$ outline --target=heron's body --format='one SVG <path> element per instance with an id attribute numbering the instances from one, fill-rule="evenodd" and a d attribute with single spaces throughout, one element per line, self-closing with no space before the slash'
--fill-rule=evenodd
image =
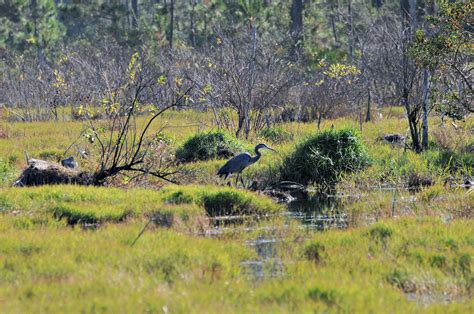
<path id="1" fill-rule="evenodd" d="M 248 152 L 241 153 L 235 156 L 228 161 L 224 166 L 220 168 L 217 174 L 225 179 L 227 179 L 230 175 L 235 174 L 239 175 L 244 169 L 256 162 L 260 159 L 261 155 L 259 149 L 264 148 L 274 150 L 264 144 L 258 144 L 255 148 L 255 153 L 256 155 L 252 157 Z M 236 180 L 237 182 L 237 177 Z"/>
<path id="2" fill-rule="evenodd" d="M 222 177 L 225 176 L 225 180 L 229 175 L 236 173 L 240 173 L 247 167 L 254 163 L 260 158 L 261 154 L 254 157 L 251 156 L 248 152 L 244 152 L 237 155 L 232 158 L 222 167 L 220 169 L 217 174 Z"/>

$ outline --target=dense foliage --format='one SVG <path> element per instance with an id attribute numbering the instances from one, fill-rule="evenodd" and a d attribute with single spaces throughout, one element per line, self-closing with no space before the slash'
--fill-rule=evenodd
<path id="1" fill-rule="evenodd" d="M 315 183 L 324 186 L 331 187 L 338 182 L 343 174 L 359 171 L 368 165 L 369 160 L 366 149 L 363 144 L 357 132 L 352 129 L 342 129 L 325 131 L 310 137 L 298 145 L 295 151 L 286 158 L 281 169 L 283 179 L 297 182 L 306 185 Z"/>
<path id="2" fill-rule="evenodd" d="M 181 161 L 188 162 L 228 157 L 242 149 L 241 144 L 236 139 L 225 133 L 220 131 L 213 131 L 205 133 L 199 133 L 188 138 L 181 147 L 178 148 L 176 152 L 176 158 Z"/>

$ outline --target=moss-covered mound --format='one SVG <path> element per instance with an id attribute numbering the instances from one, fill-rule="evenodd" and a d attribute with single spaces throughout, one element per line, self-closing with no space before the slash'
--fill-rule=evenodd
<path id="1" fill-rule="evenodd" d="M 282 207 L 274 203 L 269 197 L 244 190 L 239 190 L 234 188 L 209 186 L 200 187 L 194 186 L 169 186 L 162 190 L 163 196 L 165 203 L 178 204 L 193 204 L 201 206 L 205 209 L 207 215 L 211 216 L 234 215 L 262 215 L 275 213 L 283 209 Z"/>
<path id="2" fill-rule="evenodd" d="M 201 161 L 219 158 L 227 158 L 234 155 L 234 154 L 242 149 L 241 144 L 233 137 L 221 131 L 214 131 L 216 132 L 199 133 L 192 136 L 186 140 L 182 146 L 177 149 L 176 154 L 177 159 L 183 162 Z"/>
<path id="3" fill-rule="evenodd" d="M 295 151 L 286 158 L 281 169 L 281 175 L 283 180 L 295 181 L 305 185 L 312 184 L 318 184 L 325 187 L 330 187 L 337 183 L 343 174 L 359 171 L 368 165 L 370 159 L 357 131 L 348 128 L 339 130 L 331 130 L 319 133 L 307 139 L 298 145 Z"/>

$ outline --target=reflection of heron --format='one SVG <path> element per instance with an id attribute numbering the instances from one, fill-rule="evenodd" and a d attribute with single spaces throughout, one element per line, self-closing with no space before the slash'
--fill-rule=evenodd
<path id="1" fill-rule="evenodd" d="M 240 176 L 241 184 L 244 185 L 241 175 L 241 172 L 247 167 L 256 162 L 260 159 L 261 155 L 259 149 L 268 149 L 274 151 L 276 151 L 264 144 L 258 144 L 255 149 L 256 156 L 253 157 L 247 152 L 242 153 L 237 155 L 232 158 L 221 168 L 219 170 L 217 174 L 225 179 L 227 179 L 230 175 L 235 173 L 237 174 L 236 179 L 236 185 Z"/>

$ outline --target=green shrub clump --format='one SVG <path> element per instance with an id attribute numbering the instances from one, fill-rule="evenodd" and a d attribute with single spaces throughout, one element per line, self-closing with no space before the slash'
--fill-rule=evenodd
<path id="1" fill-rule="evenodd" d="M 348 128 L 339 130 L 331 130 L 320 133 L 310 137 L 298 145 L 295 151 L 286 158 L 281 169 L 281 175 L 283 180 L 295 181 L 305 185 L 318 183 L 322 187 L 333 187 L 340 179 L 343 174 L 347 173 L 356 172 L 366 167 L 369 163 L 369 159 L 366 148 L 363 144 L 357 131 Z"/>
<path id="2" fill-rule="evenodd" d="M 176 154 L 177 159 L 183 162 L 201 161 L 219 158 L 225 158 L 242 149 L 241 145 L 236 139 L 225 133 L 220 131 L 214 131 L 216 132 L 199 133 L 187 139 L 183 145 L 177 149 Z"/>
<path id="3" fill-rule="evenodd" d="M 284 130 L 284 129 L 276 127 L 277 128 L 266 128 L 260 131 L 260 137 L 264 138 L 264 139 L 274 143 L 281 143 L 285 142 L 290 141 L 293 139 L 293 134 Z"/>

